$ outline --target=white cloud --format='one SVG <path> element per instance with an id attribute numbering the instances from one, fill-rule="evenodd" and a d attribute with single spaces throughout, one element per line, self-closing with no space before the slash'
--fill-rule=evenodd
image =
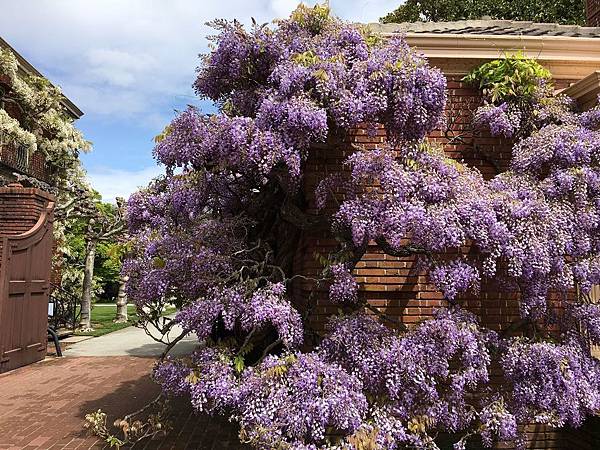
<path id="1" fill-rule="evenodd" d="M 0 35 L 52 81 L 62 87 L 66 95 L 84 111 L 86 132 L 91 141 L 113 132 L 116 136 L 126 136 L 132 130 L 145 141 L 131 147 L 131 152 L 150 152 L 152 136 L 158 134 L 173 117 L 173 110 L 188 103 L 212 110 L 208 102 L 202 102 L 195 97 L 192 87 L 199 54 L 209 51 L 206 36 L 214 33 L 205 23 L 216 18 L 237 19 L 248 26 L 253 16 L 260 24 L 288 16 L 300 1 L 294 0 L 24 0 L 18 1 L 0 0 Z M 127 197 L 160 173 L 161 169 L 150 164 L 147 156 L 131 156 L 122 160 L 114 148 L 98 146 L 85 162 L 92 184 L 108 202 L 119 196 Z M 397 6 L 401 0 L 329 0 L 333 12 L 346 20 L 361 22 L 374 21 Z M 106 146 L 114 145 L 114 139 L 97 139 Z M 314 5 L 318 0 L 305 0 L 305 4 Z M 135 164 L 133 170 L 122 170 Z"/>
<path id="2" fill-rule="evenodd" d="M 102 195 L 103 201 L 110 202 L 115 202 L 116 197 L 122 197 L 126 199 L 134 192 L 147 185 L 154 178 L 164 173 L 164 168 L 157 166 L 151 166 L 143 169 L 130 171 L 108 168 L 101 170 L 96 170 L 88 173 L 88 177 L 92 186 Z"/>
<path id="3" fill-rule="evenodd" d="M 99 82 L 104 82 L 117 87 L 132 87 L 136 81 L 138 81 L 143 74 L 158 69 L 158 63 L 152 55 L 144 54 L 133 54 L 129 52 L 121 50 L 103 49 L 93 49 L 88 52 L 88 59 L 89 69 L 84 75 L 85 79 L 90 80 L 90 78 Z"/>
<path id="4" fill-rule="evenodd" d="M 212 32 L 204 23 L 217 18 L 237 19 L 249 24 L 251 16 L 263 24 L 277 17 L 286 17 L 298 4 L 297 0 L 87 0 L 23 0 L 18 2 L 3 2 L 0 26 L 2 36 L 35 65 L 63 87 L 66 94 L 88 114 L 118 119 L 136 117 L 144 120 L 145 115 L 170 114 L 177 96 L 194 95 L 191 86 L 198 61 L 197 54 L 208 51 L 206 36 Z M 330 0 L 333 12 L 348 20 L 367 22 L 372 21 L 396 7 L 400 0 Z M 304 3 L 315 4 L 316 0 L 311 0 Z"/>
<path id="5" fill-rule="evenodd" d="M 154 108 L 149 108 L 148 103 L 141 94 L 134 90 L 120 89 L 111 88 L 103 89 L 99 86 L 94 86 L 87 83 L 83 83 L 82 80 L 71 80 L 61 86 L 71 99 L 76 99 L 76 104 L 82 108 L 88 114 L 95 114 L 103 116 L 110 116 L 116 118 L 130 118 L 135 116 L 141 118 L 152 112 Z"/>

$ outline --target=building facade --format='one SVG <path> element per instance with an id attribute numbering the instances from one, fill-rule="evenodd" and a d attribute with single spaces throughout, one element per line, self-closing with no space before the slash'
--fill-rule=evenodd
<path id="1" fill-rule="evenodd" d="M 13 145 L 4 138 L 0 131 L 0 184 L 14 181 L 18 175 L 34 178 L 45 183 L 49 181 L 49 174 L 47 170 L 43 153 L 38 150 L 31 155 L 27 149 Z M 19 105 L 11 96 L 11 88 L 10 81 L 7 77 L 0 74 L 0 109 L 4 110 L 13 118 L 21 120 L 22 112 Z M 43 77 L 43 75 L 4 40 L 0 36 L 0 49 L 11 51 L 17 58 L 19 66 L 18 70 L 20 77 L 32 76 Z M 84 113 L 71 101 L 65 96 L 62 101 L 65 111 L 74 119 L 79 119 Z"/>
<path id="2" fill-rule="evenodd" d="M 0 133 L 0 373 L 43 359 L 47 348 L 48 298 L 52 273 L 52 257 L 54 252 L 53 221 L 55 199 L 52 194 L 38 187 L 43 186 L 49 188 L 50 175 L 43 152 L 37 151 L 31 153 L 29 148 L 16 145 Z M 11 95 L 11 79 L 0 74 L 0 108 L 12 118 L 22 123 L 23 113 L 19 104 Z M 0 37 L 0 49 L 11 51 L 16 57 L 18 64 L 18 77 L 43 76 Z M 74 120 L 84 114 L 65 96 L 61 102 L 65 110 Z"/>

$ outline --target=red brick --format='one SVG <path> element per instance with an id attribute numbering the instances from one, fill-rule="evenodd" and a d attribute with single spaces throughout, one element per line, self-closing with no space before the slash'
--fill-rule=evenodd
<path id="1" fill-rule="evenodd" d="M 108 414 L 108 423 L 143 406 L 158 395 L 159 387 L 150 380 L 150 372 L 155 360 L 148 358 L 122 357 L 90 358 L 63 358 L 51 359 L 0 375 L 0 450 L 33 448 L 38 449 L 101 449 L 106 447 L 95 437 L 87 436 L 83 427 L 83 418 L 85 414 L 101 408 Z M 160 449 L 184 449 L 193 438 L 197 449 L 213 448 L 227 450 L 244 449 L 237 439 L 237 429 L 224 418 L 213 418 L 194 414 L 188 399 L 174 399 L 173 403 L 172 432 L 164 438 L 142 443 L 135 448 Z M 60 412 L 55 409 L 56 403 L 66 399 L 70 400 L 69 407 Z"/>

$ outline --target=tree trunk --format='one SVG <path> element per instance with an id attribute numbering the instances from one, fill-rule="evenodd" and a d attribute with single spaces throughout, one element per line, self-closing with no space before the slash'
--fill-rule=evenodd
<path id="1" fill-rule="evenodd" d="M 86 243 L 86 249 L 83 284 L 82 292 L 80 316 L 80 322 L 79 327 L 83 330 L 91 330 L 91 314 L 92 292 L 92 284 L 94 272 L 94 267 L 96 248 L 97 243 L 93 240 L 91 240 Z"/>
<path id="2" fill-rule="evenodd" d="M 114 322 L 119 323 L 123 323 L 128 321 L 127 302 L 127 296 L 125 290 L 125 286 L 129 278 L 128 276 L 123 276 L 123 274 L 120 278 L 119 288 L 116 303 L 117 308 L 116 315 Z"/>

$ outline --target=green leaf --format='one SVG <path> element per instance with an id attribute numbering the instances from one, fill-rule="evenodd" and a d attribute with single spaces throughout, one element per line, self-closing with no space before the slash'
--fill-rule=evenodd
<path id="1" fill-rule="evenodd" d="M 158 256 L 157 256 L 152 259 L 152 264 L 154 268 L 159 269 L 163 269 L 166 265 L 166 264 L 165 260 Z"/>
<path id="2" fill-rule="evenodd" d="M 538 88 L 539 80 L 551 80 L 551 73 L 534 60 L 525 56 L 521 51 L 511 55 L 506 54 L 504 58 L 488 62 L 472 70 L 463 80 L 472 85 L 477 85 L 486 97 L 496 104 L 513 99 L 521 101 L 526 101 L 534 96 Z"/>
<path id="3" fill-rule="evenodd" d="M 121 440 L 116 437 L 111 435 L 112 436 L 110 436 L 106 438 L 106 442 L 110 445 L 111 448 L 114 447 L 120 448 L 121 447 L 125 444 L 124 441 Z"/>
<path id="4" fill-rule="evenodd" d="M 234 359 L 234 366 L 237 373 L 242 373 L 245 367 L 245 363 L 244 358 L 242 355 L 237 355 Z"/>

